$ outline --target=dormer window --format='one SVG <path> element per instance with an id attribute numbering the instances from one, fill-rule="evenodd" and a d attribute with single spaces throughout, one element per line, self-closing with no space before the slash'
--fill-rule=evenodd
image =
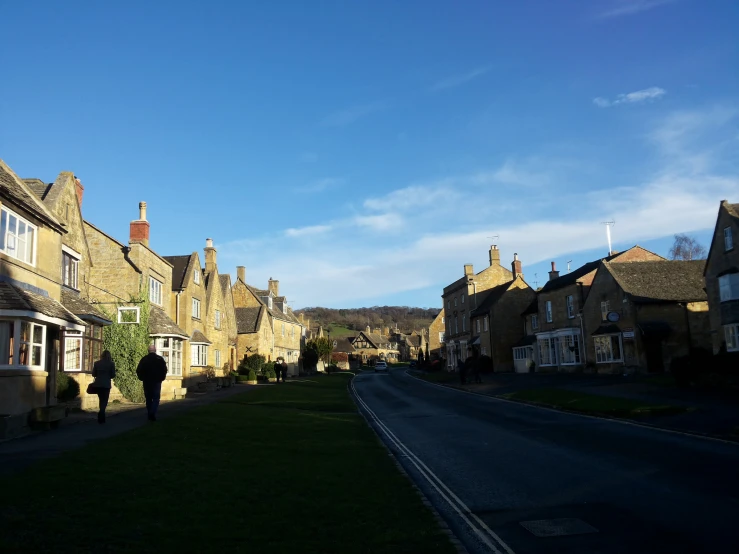
<path id="1" fill-rule="evenodd" d="M 194 271 L 194 283 L 196 284 L 200 284 L 201 280 L 200 270 L 197 267 Z"/>

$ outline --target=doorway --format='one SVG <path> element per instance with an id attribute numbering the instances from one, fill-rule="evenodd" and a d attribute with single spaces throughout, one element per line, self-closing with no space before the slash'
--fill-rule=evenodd
<path id="1" fill-rule="evenodd" d="M 664 372 L 664 361 L 662 345 L 662 340 L 657 340 L 654 339 L 645 341 L 645 349 L 647 365 L 647 371 L 650 373 Z"/>

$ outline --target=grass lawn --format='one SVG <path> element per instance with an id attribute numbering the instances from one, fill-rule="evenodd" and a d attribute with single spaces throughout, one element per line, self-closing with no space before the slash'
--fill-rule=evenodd
<path id="1" fill-rule="evenodd" d="M 650 404 L 638 400 L 596 395 L 561 389 L 548 388 L 525 390 L 507 394 L 501 396 L 508 399 L 528 402 L 568 410 L 586 413 L 622 417 L 635 417 L 653 415 L 667 415 L 685 412 L 690 409 L 682 406 L 660 405 Z"/>
<path id="2" fill-rule="evenodd" d="M 397 552 L 451 553 L 456 552 L 407 480 L 400 474 L 382 445 L 358 413 L 346 390 L 349 375 L 315 376 L 303 382 L 260 387 L 217 403 L 108 439 L 40 463 L 0 482 L 0 552 L 211 552 L 360 553 Z"/>

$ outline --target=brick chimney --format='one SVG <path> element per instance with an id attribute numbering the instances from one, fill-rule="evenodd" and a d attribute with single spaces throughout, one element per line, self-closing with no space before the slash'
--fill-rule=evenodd
<path id="1" fill-rule="evenodd" d="M 492 245 L 489 252 L 489 256 L 490 266 L 496 265 L 500 265 L 500 252 L 498 249 L 497 245 Z"/>
<path id="2" fill-rule="evenodd" d="M 371 332 L 371 328 L 368 324 L 365 329 L 365 332 L 368 334 L 372 333 Z"/>
<path id="3" fill-rule="evenodd" d="M 517 253 L 514 253 L 514 259 L 511 265 L 512 267 L 513 278 L 515 279 L 519 276 L 523 279 L 522 266 L 521 262 L 518 258 Z"/>
<path id="4" fill-rule="evenodd" d="M 246 270 L 245 266 L 237 266 L 237 279 L 243 281 L 241 282 L 246 283 Z"/>
<path id="5" fill-rule="evenodd" d="M 217 252 L 213 245 L 213 241 L 209 237 L 206 241 L 206 246 L 204 250 L 205 256 L 205 272 L 208 273 L 214 272 L 216 268 Z"/>
<path id="6" fill-rule="evenodd" d="M 278 280 L 274 280 L 270 277 L 269 281 L 268 282 L 268 290 L 272 292 L 275 296 L 279 296 L 279 282 Z"/>
<path id="7" fill-rule="evenodd" d="M 139 219 L 130 222 L 130 236 L 129 243 L 141 243 L 148 247 L 149 246 L 150 226 L 149 222 L 146 219 L 146 212 L 147 204 L 143 201 L 139 203 Z"/>
<path id="8" fill-rule="evenodd" d="M 79 206 L 82 207 L 83 196 L 84 192 L 84 188 L 81 182 L 77 176 L 74 176 L 75 184 L 75 188 Z"/>
<path id="9" fill-rule="evenodd" d="M 560 276 L 558 271 L 556 269 L 555 262 L 553 261 L 551 262 L 551 266 L 552 270 L 549 273 L 549 279 L 550 281 L 556 279 Z"/>
<path id="10" fill-rule="evenodd" d="M 470 276 L 474 274 L 473 268 L 473 264 L 465 264 L 464 267 L 464 275 L 466 276 Z"/>

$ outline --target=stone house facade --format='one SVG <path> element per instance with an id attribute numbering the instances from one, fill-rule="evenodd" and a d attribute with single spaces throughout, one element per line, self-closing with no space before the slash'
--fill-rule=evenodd
<path id="1" fill-rule="evenodd" d="M 246 276 L 245 267 L 239 266 L 237 270 L 237 277 L 232 287 L 232 294 L 234 301 L 235 316 L 237 328 L 237 350 L 236 354 L 238 362 L 246 355 L 261 354 L 268 360 L 274 360 L 273 355 L 274 333 L 267 306 L 263 303 L 253 288 L 246 283 Z"/>
<path id="2" fill-rule="evenodd" d="M 475 275 L 472 264 L 465 264 L 464 269 L 464 276 L 444 288 L 442 296 L 446 322 L 445 341 L 447 352 L 447 367 L 452 370 L 456 367 L 458 359 L 465 360 L 470 354 L 471 328 L 469 320 L 469 315 L 471 311 L 477 308 L 478 295 L 496 286 L 512 280 L 512 272 L 500 264 L 500 252 L 495 244 L 489 250 L 489 266 Z"/>
<path id="3" fill-rule="evenodd" d="M 204 275 L 206 291 L 205 320 L 205 332 L 212 343 L 211 347 L 212 351 L 208 362 L 214 367 L 217 376 L 227 375 L 232 370 L 230 359 L 236 355 L 232 355 L 230 341 L 228 324 L 226 316 L 226 307 L 217 265 L 217 252 L 211 239 L 206 239 L 205 256 L 205 262 Z"/>
<path id="4" fill-rule="evenodd" d="M 704 270 L 705 287 L 708 296 L 712 349 L 715 354 L 721 351 L 735 352 L 739 350 L 739 204 L 732 204 L 723 199 L 720 205 L 715 228 Z"/>
<path id="5" fill-rule="evenodd" d="M 85 409 L 98 407 L 98 395 L 88 395 L 86 391 L 87 386 L 93 379 L 91 373 L 94 362 L 100 358 L 102 351 L 102 340 L 103 328 L 112 323 L 110 317 L 97 307 L 89 303 L 89 276 L 92 265 L 92 260 L 85 232 L 82 211 L 84 188 L 79 179 L 70 172 L 61 172 L 53 183 L 47 184 L 38 179 L 24 179 L 27 185 L 64 226 L 67 231 L 62 237 L 61 290 L 61 302 L 70 311 L 85 322 L 85 332 L 65 330 L 62 342 L 63 354 L 60 360 L 60 368 L 78 382 L 80 389 L 81 408 Z M 122 395 L 114 385 L 109 396 L 111 400 L 121 399 Z"/>
<path id="6" fill-rule="evenodd" d="M 157 348 L 157 352 L 164 357 L 168 365 L 168 375 L 162 386 L 162 398 L 173 398 L 182 386 L 186 347 L 190 336 L 175 323 L 172 296 L 173 265 L 149 247 L 150 225 L 146 218 L 146 203 L 142 201 L 139 205 L 139 218 L 131 222 L 129 244 L 125 245 L 105 233 L 88 221 L 83 222 L 93 263 L 90 273 L 89 295 L 92 301 L 117 312 L 118 322 L 137 322 L 137 298 L 143 293 L 150 301 L 149 334 Z"/>
<path id="7" fill-rule="evenodd" d="M 538 371 L 573 371 L 582 367 L 585 363 L 583 352 L 583 338 L 586 334 L 582 320 L 582 310 L 601 260 L 594 260 L 561 277 L 553 261 L 548 281 L 537 293 L 538 312 L 533 320 L 537 324 L 536 337 L 535 359 L 523 361 L 527 363 L 534 362 Z M 626 251 L 609 255 L 604 260 L 612 263 L 663 260 L 663 258 L 637 245 Z"/>
<path id="8" fill-rule="evenodd" d="M 445 334 L 446 330 L 445 313 L 444 307 L 442 308 L 429 327 L 428 332 L 428 344 L 429 354 L 431 359 L 439 359 L 444 357 L 446 352 L 445 347 Z"/>
<path id="9" fill-rule="evenodd" d="M 392 363 L 398 362 L 400 354 L 397 343 L 391 341 L 390 337 L 380 334 L 380 328 L 373 333 L 370 327 L 366 327 L 365 331 L 361 331 L 355 336 L 348 339 L 354 349 L 354 355 L 361 359 L 363 363 L 373 362 L 379 360 L 383 360 Z"/>
<path id="10" fill-rule="evenodd" d="M 229 363 L 232 370 L 236 369 L 239 361 L 237 357 L 237 341 L 238 337 L 235 311 L 231 279 L 230 274 L 219 274 L 219 278 L 222 292 L 225 312 L 225 319 L 226 331 L 228 336 L 229 352 Z"/>
<path id="11" fill-rule="evenodd" d="M 668 368 L 672 358 L 685 355 L 693 348 L 711 348 L 707 297 L 704 288 L 702 261 L 669 261 L 613 262 L 601 262 L 593 281 L 583 309 L 584 327 L 588 337 L 583 361 L 600 373 L 661 372 Z"/>
<path id="12" fill-rule="evenodd" d="M 481 355 L 491 357 L 493 372 L 507 372 L 514 371 L 514 346 L 525 337 L 525 328 L 514 323 L 520 320 L 520 315 L 531 303 L 537 295 L 525 281 L 521 269 L 521 264 L 516 255 L 512 265 L 513 280 L 490 289 L 479 307 L 471 312 L 472 332 L 471 346 Z"/>

